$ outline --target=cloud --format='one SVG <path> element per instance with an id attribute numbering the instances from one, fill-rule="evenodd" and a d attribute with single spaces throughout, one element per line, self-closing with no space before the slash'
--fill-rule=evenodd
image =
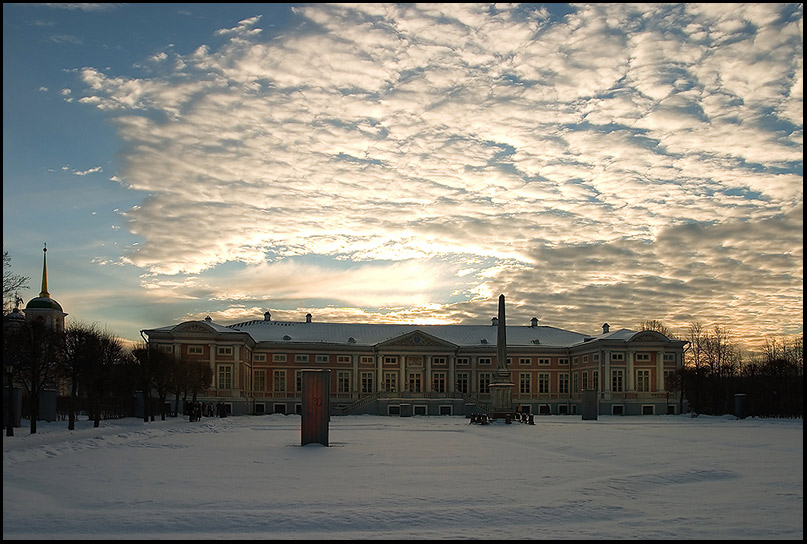
<path id="1" fill-rule="evenodd" d="M 583 324 L 576 314 L 600 315 L 618 308 L 637 319 L 697 315 L 709 299 L 708 313 L 745 316 L 737 321 L 750 327 L 757 317 L 756 302 L 775 303 L 780 293 L 798 289 L 779 306 L 787 314 L 801 298 L 799 275 L 784 271 L 800 253 L 799 218 L 793 214 L 802 201 L 802 11 L 798 5 L 719 5 L 670 4 L 584 5 L 557 21 L 542 7 L 471 4 L 313 4 L 293 9 L 303 25 L 275 39 L 263 39 L 258 15 L 216 33 L 227 41 L 217 49 L 204 45 L 185 57 L 171 50 L 153 56 L 162 69 L 150 79 L 107 74 L 93 67 L 82 68 L 82 102 L 110 112 L 126 145 L 126 167 L 115 175 L 125 186 L 151 195 L 124 214 L 129 230 L 143 239 L 124 256 L 125 261 L 157 275 L 211 274 L 225 262 L 245 263 L 243 292 L 235 293 L 224 283 L 209 283 L 205 297 L 316 299 L 330 280 L 334 299 L 347 305 L 380 305 L 385 291 L 392 304 L 422 307 L 440 301 L 449 320 L 469 313 L 484 296 L 506 290 L 519 293 L 513 304 L 538 308 L 560 319 Z M 367 267 L 337 272 L 299 270 L 283 261 L 306 255 L 329 255 L 333 263 L 360 262 Z M 439 289 L 428 283 L 416 297 L 411 289 L 434 268 L 439 270 Z M 775 255 L 765 251 L 761 231 L 775 237 Z M 714 297 L 715 282 L 725 282 L 733 296 Z M 708 238 L 711 245 L 701 250 L 692 233 Z M 773 330 L 800 317 L 781 315 Z M 353 286 L 372 283 L 368 294 Z M 376 286 L 375 276 L 392 280 Z"/>

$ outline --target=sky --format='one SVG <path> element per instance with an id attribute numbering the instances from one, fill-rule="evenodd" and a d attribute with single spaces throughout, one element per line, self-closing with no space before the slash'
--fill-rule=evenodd
<path id="1" fill-rule="evenodd" d="M 498 295 L 506 296 L 508 325 L 538 323 L 586 334 L 597 333 L 605 321 L 615 330 L 655 319 L 682 335 L 691 322 L 727 328 L 738 342 L 752 349 L 769 337 L 803 333 L 803 6 L 787 4 L 3 4 L 3 245 L 12 257 L 12 272 L 30 277 L 25 302 L 40 292 L 43 244 L 47 244 L 49 291 L 74 321 L 98 324 L 127 339 L 140 341 L 139 331 L 209 316 L 222 325 L 264 316 L 300 322 L 308 312 L 318 321 L 483 324 L 496 315 Z"/>
<path id="2" fill-rule="evenodd" d="M 473 426 L 463 417 L 335 416 L 328 426 L 328 448 L 318 444 L 301 445 L 300 416 L 269 415 L 203 419 L 189 424 L 186 416 L 147 423 L 134 418 L 104 421 L 95 430 L 86 418 L 68 432 L 66 422 L 38 423 L 37 434 L 29 435 L 24 422 L 12 438 L 3 436 L 3 539 L 72 539 L 381 540 L 684 540 L 802 540 L 804 535 L 803 482 L 803 423 L 801 419 L 667 416 L 601 416 L 595 421 L 572 416 L 536 416 L 534 425 L 497 423 Z"/>

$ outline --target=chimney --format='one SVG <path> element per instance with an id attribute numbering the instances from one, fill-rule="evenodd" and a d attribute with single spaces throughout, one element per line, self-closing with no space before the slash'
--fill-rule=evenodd
<path id="1" fill-rule="evenodd" d="M 264 313 L 264 321 L 271 321 L 271 313 L 268 311 Z"/>
<path id="2" fill-rule="evenodd" d="M 538 325 L 538 321 L 540 321 L 536 318 L 534 316 L 531 320 L 531 326 L 532 328 L 536 328 Z"/>
<path id="3" fill-rule="evenodd" d="M 608 323 L 604 323 L 602 326 L 603 335 L 604 334 L 609 333 L 609 331 L 610 327 Z"/>
<path id="4" fill-rule="evenodd" d="M 312 321 L 312 315 L 313 314 L 309 313 L 307 314 L 306 315 L 306 323 L 311 323 Z"/>

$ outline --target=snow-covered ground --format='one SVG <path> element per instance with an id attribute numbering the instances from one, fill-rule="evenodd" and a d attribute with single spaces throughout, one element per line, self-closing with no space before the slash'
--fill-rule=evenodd
<path id="1" fill-rule="evenodd" d="M 103 422 L 99 430 L 82 420 L 76 431 L 66 431 L 66 422 L 40 423 L 38 435 L 29 435 L 25 426 L 3 440 L 3 538 L 306 539 L 803 539 L 803 421 L 674 416 L 606 417 L 584 422 L 579 416 L 540 416 L 534 425 L 498 422 L 482 427 L 462 417 L 394 417 L 356 416 L 332 417 L 329 448 L 316 444 L 300 445 L 300 416 L 271 415 L 207 419 L 192 423 L 182 418 L 146 423 L 136 419 Z"/>

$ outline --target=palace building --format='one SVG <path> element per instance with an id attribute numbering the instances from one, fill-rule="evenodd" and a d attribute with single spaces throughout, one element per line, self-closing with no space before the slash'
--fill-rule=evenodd
<path id="1" fill-rule="evenodd" d="M 213 374 L 213 385 L 199 397 L 202 402 L 224 403 L 231 414 L 301 413 L 301 373 L 308 369 L 330 369 L 331 414 L 405 415 L 465 415 L 487 411 L 491 403 L 490 384 L 497 367 L 497 318 L 488 325 L 410 325 L 314 322 L 310 314 L 301 322 L 273 321 L 268 311 L 262 319 L 227 325 L 215 324 L 210 318 L 141 331 L 151 347 L 209 365 Z M 682 367 L 685 343 L 652 331 L 611 330 L 605 323 L 600 334 L 590 336 L 539 324 L 534 317 L 528 325 L 506 325 L 507 365 L 513 384 L 513 410 L 535 414 L 582 414 L 583 391 L 597 391 L 598 413 L 631 415 L 679 413 L 683 402 L 679 391 L 666 378 Z"/>

